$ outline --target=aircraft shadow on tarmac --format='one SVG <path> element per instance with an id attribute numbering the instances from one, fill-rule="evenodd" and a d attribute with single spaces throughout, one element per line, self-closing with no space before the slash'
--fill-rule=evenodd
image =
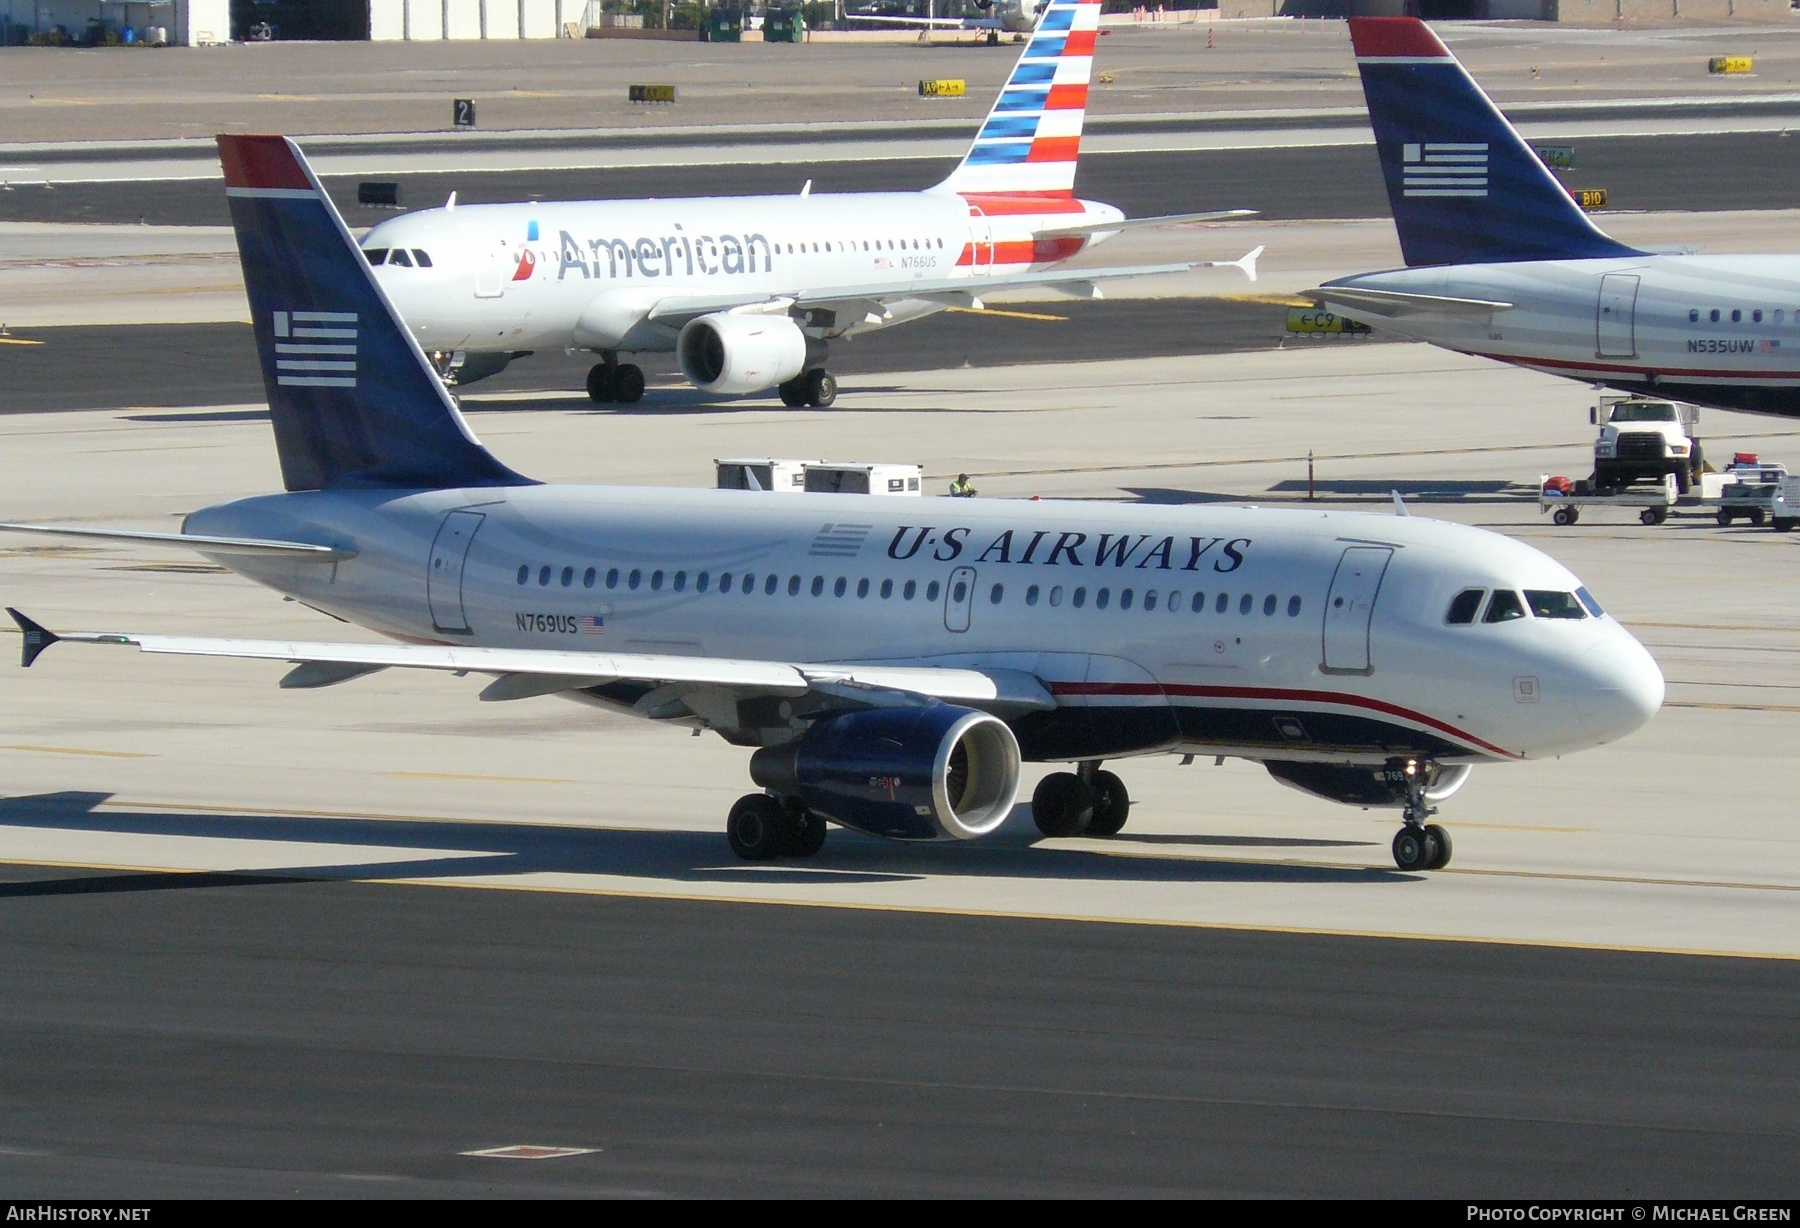
<path id="1" fill-rule="evenodd" d="M 721 833 L 553 826 L 544 824 L 99 810 L 110 793 L 69 791 L 0 799 L 0 826 L 137 836 L 165 836 L 391 850 L 393 856 L 279 868 L 106 875 L 0 883 L 0 897 L 280 884 L 298 881 L 444 879 L 555 874 L 619 876 L 666 884 L 833 885 L 912 881 L 931 876 L 972 880 L 991 878 L 1053 880 L 1069 882 L 1347 884 L 1420 881 L 1425 877 L 1377 867 L 1335 866 L 1131 853 L 1129 840 L 1108 841 L 1116 851 L 1044 843 L 1022 805 L 999 831 L 975 844 L 902 845 L 835 828 L 823 853 L 804 862 L 735 863 Z M 1149 836 L 1142 844 L 1242 845 L 1257 838 Z M 1265 847 L 1340 847 L 1364 842 L 1271 840 Z M 409 850 L 433 849 L 432 856 L 408 856 Z"/>

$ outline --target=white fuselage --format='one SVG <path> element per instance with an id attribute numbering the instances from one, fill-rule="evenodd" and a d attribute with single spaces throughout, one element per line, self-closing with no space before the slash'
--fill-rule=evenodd
<path id="1" fill-rule="evenodd" d="M 471 205 L 412 213 L 378 225 L 363 239 L 364 250 L 405 250 L 411 264 L 384 263 L 374 270 L 384 291 L 427 351 L 501 352 L 557 347 L 634 352 L 673 350 L 682 317 L 650 318 L 652 308 L 684 299 L 740 298 L 746 303 L 914 281 L 966 278 L 975 289 L 983 276 L 1053 266 L 1095 242 L 1091 237 L 1032 238 L 1036 226 L 1118 220 L 1120 210 L 1086 201 L 1048 202 L 1038 211 L 989 214 L 992 207 L 942 189 L 907 193 L 870 193 Z M 938 296 L 816 314 L 803 322 L 807 333 L 824 339 L 886 326 L 952 306 L 951 298 Z M 426 252 L 431 267 L 418 268 L 417 251 Z"/>
<path id="2" fill-rule="evenodd" d="M 1422 267 L 1359 275 L 1327 284 L 1342 287 L 1512 303 L 1512 308 L 1487 315 L 1420 312 L 1393 316 L 1348 314 L 1399 335 L 1572 378 L 1714 406 L 1788 414 L 1800 413 L 1800 256 L 1643 255 L 1619 258 Z"/>
<path id="3" fill-rule="evenodd" d="M 222 556 L 233 569 L 320 609 L 401 639 L 444 643 L 759 660 L 951 665 L 1031 673 L 1056 697 L 1057 711 L 1014 722 L 1026 759 L 1078 759 L 1185 749 L 1269 759 L 1379 764 L 1394 754 L 1426 754 L 1444 763 L 1542 757 L 1607 742 L 1641 725 L 1661 702 L 1662 677 L 1644 648 L 1608 616 L 1446 625 L 1446 608 L 1465 588 L 1576 591 L 1578 580 L 1545 554 L 1493 533 L 1420 518 L 1302 511 L 1005 501 L 885 500 L 856 496 L 544 486 L 463 491 L 310 493 L 255 498 L 194 513 L 185 532 L 329 543 L 357 552 L 337 565 Z M 622 683 L 580 693 L 625 708 L 654 700 Z M 465 531 L 455 558 L 434 544 L 451 515 Z M 730 738 L 730 712 L 703 714 Z"/>

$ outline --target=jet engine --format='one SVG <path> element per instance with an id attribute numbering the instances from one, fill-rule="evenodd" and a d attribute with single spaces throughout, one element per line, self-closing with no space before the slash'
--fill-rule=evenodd
<path id="1" fill-rule="evenodd" d="M 791 318 L 783 315 L 714 313 L 691 320 L 681 331 L 676 345 L 682 373 L 689 382 L 706 392 L 733 394 L 758 392 L 793 379 L 806 369 L 808 345 L 806 336 Z"/>
<path id="2" fill-rule="evenodd" d="M 1407 803 L 1406 787 L 1389 766 L 1372 767 L 1288 761 L 1267 761 L 1264 766 L 1277 781 L 1307 793 L 1340 803 L 1365 807 L 1402 807 Z M 1442 801 L 1456 792 L 1467 780 L 1472 770 L 1471 765 L 1432 765 L 1425 767 L 1429 775 L 1424 796 L 1430 802 Z"/>
<path id="3" fill-rule="evenodd" d="M 902 840 L 972 839 L 994 831 L 1005 819 L 1015 803 L 1020 777 L 1020 751 L 1009 726 L 990 714 L 945 703 L 846 712 L 818 720 L 794 743 L 757 750 L 749 768 L 757 785 L 801 800 L 811 810 L 829 820 L 873 835 Z"/>

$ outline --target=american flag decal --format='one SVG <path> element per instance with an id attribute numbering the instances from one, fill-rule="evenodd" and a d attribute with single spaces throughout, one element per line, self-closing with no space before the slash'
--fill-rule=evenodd
<path id="1" fill-rule="evenodd" d="M 1776 353 L 1780 352 L 1781 344 L 1780 340 L 1760 340 L 1758 347 L 1759 352 L 1764 353 Z"/>
<path id="2" fill-rule="evenodd" d="M 604 633 L 604 617 L 597 615 L 582 615 L 577 618 L 577 629 L 579 634 L 600 635 Z"/>
<path id="3" fill-rule="evenodd" d="M 277 311 L 272 313 L 278 385 L 294 387 L 356 387 L 357 317 L 356 313 L 309 311 Z"/>
<path id="4" fill-rule="evenodd" d="M 1484 198 L 1488 195 L 1489 144 L 1482 143 L 1408 143 L 1403 145 L 1403 195 L 1407 197 L 1461 197 Z"/>
<path id="5" fill-rule="evenodd" d="M 853 557 L 857 555 L 873 526 L 869 524 L 836 524 L 826 523 L 815 537 L 808 554 L 814 557 Z"/>

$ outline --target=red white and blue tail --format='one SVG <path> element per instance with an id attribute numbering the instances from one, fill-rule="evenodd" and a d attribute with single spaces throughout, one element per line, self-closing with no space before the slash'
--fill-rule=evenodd
<path id="1" fill-rule="evenodd" d="M 1072 197 L 1101 5 L 1100 0 L 1050 0 L 1032 37 L 961 164 L 939 187 L 957 193 L 1055 198 Z"/>

